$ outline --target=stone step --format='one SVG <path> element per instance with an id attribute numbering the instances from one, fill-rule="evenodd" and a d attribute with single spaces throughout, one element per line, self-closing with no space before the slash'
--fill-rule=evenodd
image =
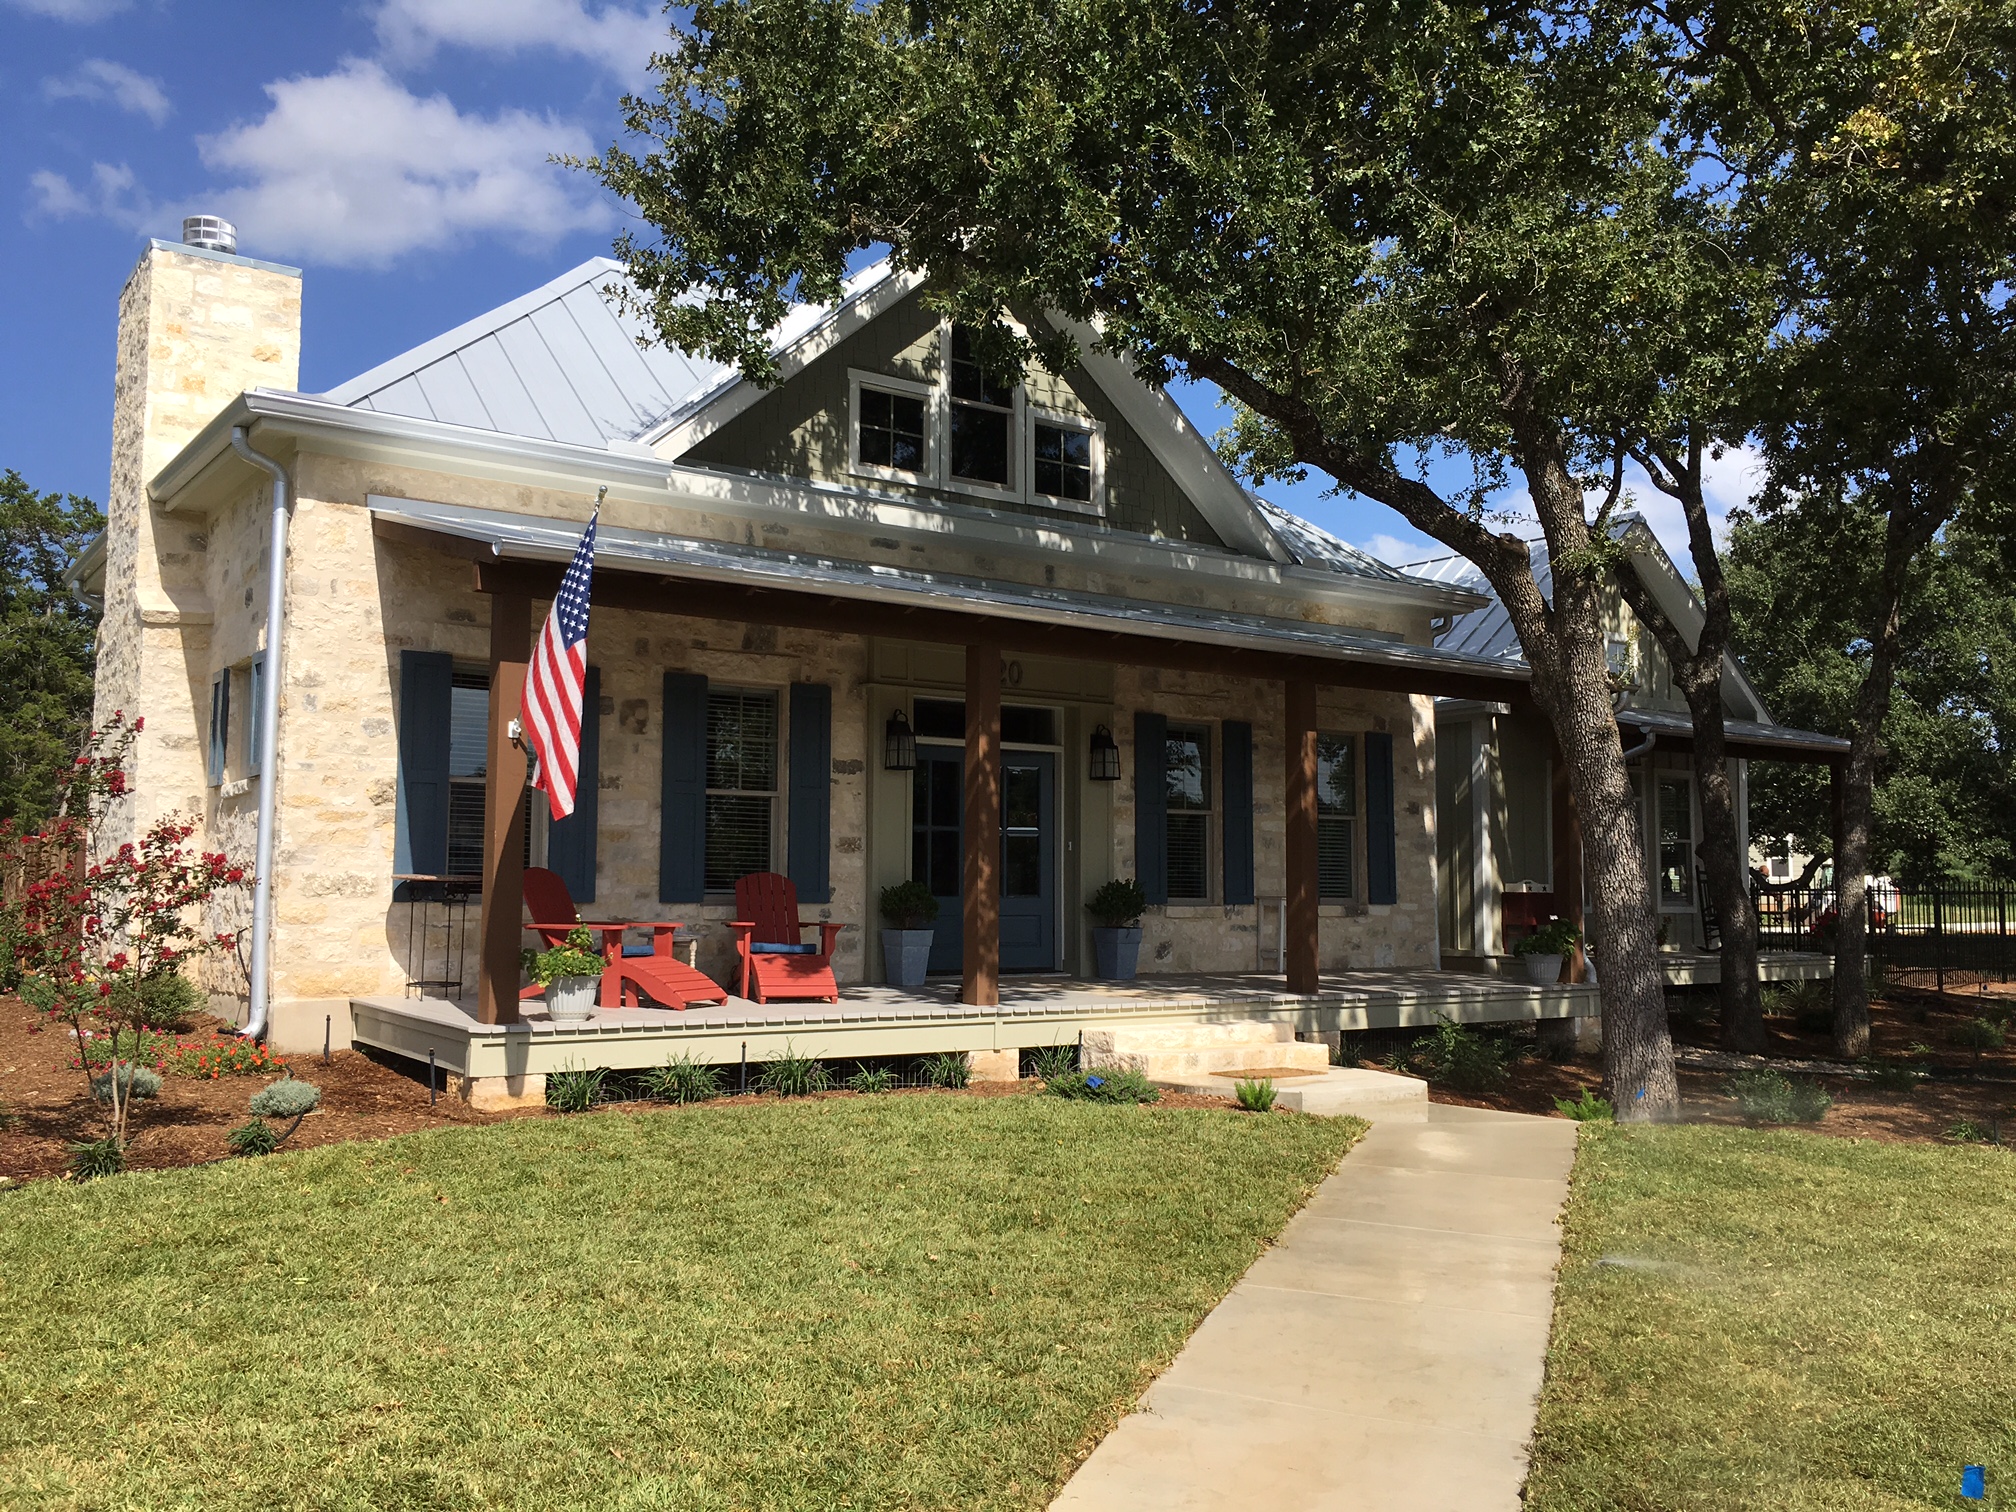
<path id="1" fill-rule="evenodd" d="M 1287 1041 L 1252 1045 L 1235 1044 L 1210 1047 L 1148 1051 L 1094 1051 L 1088 1033 L 1085 1063 L 1092 1068 L 1136 1069 L 1155 1082 L 1182 1077 L 1207 1077 L 1216 1071 L 1243 1071 L 1285 1068 L 1318 1071 L 1329 1067 L 1328 1046 Z"/>
<path id="2" fill-rule="evenodd" d="M 1121 1025 L 1085 1032 L 1085 1042 L 1088 1052 L 1123 1054 L 1192 1050 L 1218 1047 L 1271 1045 L 1294 1041 L 1293 1025 L 1257 1019 L 1238 1019 L 1207 1022 L 1161 1024 Z"/>
<path id="3" fill-rule="evenodd" d="M 1427 1084 L 1418 1078 L 1362 1068 L 1327 1067 L 1316 1075 L 1276 1078 L 1276 1105 L 1307 1113 L 1328 1116 L 1350 1114 L 1376 1119 L 1415 1120 L 1425 1116 L 1428 1105 Z M 1189 1073 L 1150 1079 L 1172 1091 L 1234 1099 L 1237 1078 Z"/>

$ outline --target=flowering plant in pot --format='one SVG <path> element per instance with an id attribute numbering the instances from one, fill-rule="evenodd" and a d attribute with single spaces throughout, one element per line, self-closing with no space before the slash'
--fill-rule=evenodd
<path id="1" fill-rule="evenodd" d="M 1572 922 L 1556 918 L 1538 928 L 1514 945 L 1513 954 L 1524 961 L 1529 982 L 1537 986 L 1549 986 L 1559 982 L 1565 959 L 1581 941 L 1581 932 Z"/>
<path id="2" fill-rule="evenodd" d="M 535 982 L 545 987 L 548 1016 L 553 1022 L 585 1022 L 594 1012 L 605 962 L 596 950 L 593 932 L 581 925 L 569 931 L 562 945 L 530 955 L 529 972 Z"/>
<path id="3" fill-rule="evenodd" d="M 918 987 L 923 983 L 935 934 L 934 925 L 940 906 L 926 884 L 913 878 L 882 890 L 879 901 L 880 911 L 888 927 L 881 931 L 885 976 L 889 984 L 907 988 Z"/>
<path id="4" fill-rule="evenodd" d="M 1095 959 L 1095 974 L 1102 980 L 1131 980 L 1136 976 L 1142 932 L 1140 918 L 1147 905 L 1146 895 L 1135 879 L 1112 879 L 1095 891 L 1085 906 L 1094 921 L 1092 931 Z"/>

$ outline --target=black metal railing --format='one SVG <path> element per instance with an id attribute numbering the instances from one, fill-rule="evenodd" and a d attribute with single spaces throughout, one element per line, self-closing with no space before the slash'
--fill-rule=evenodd
<path id="1" fill-rule="evenodd" d="M 1870 887 L 1867 947 L 1871 968 L 1894 978 L 1920 979 L 1944 992 L 1949 979 L 2008 982 L 2016 972 L 2016 944 L 2011 927 L 2016 921 L 2016 890 L 2004 888 L 1902 887 L 1880 881 Z M 1833 887 L 1758 889 L 1755 895 L 1761 949 L 1834 951 L 1839 902 Z"/>

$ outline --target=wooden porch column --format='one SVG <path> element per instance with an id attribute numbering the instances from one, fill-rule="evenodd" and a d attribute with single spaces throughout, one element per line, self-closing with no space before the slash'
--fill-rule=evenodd
<path id="1" fill-rule="evenodd" d="M 1286 989 L 1291 993 L 1312 994 L 1319 990 L 1319 916 L 1317 694 L 1314 682 L 1291 679 L 1285 683 L 1285 898 Z"/>
<path id="2" fill-rule="evenodd" d="M 519 717 L 530 648 L 530 600 L 526 595 L 499 593 L 491 598 L 486 801 L 482 879 L 481 936 L 477 1017 L 485 1025 L 518 1022 L 519 951 L 522 931 L 525 753 L 509 739 L 510 724 Z"/>
<path id="3" fill-rule="evenodd" d="M 1582 931 L 1584 924 L 1583 840 L 1578 808 L 1573 797 L 1565 757 L 1556 746 L 1551 764 L 1552 883 L 1556 914 Z M 1566 981 L 1580 982 L 1587 981 L 1587 960 L 1584 947 L 1579 945 L 1567 960 Z"/>
<path id="4" fill-rule="evenodd" d="M 1000 844 L 1002 793 L 1000 710 L 1001 648 L 993 642 L 966 646 L 964 795 L 962 1003 L 975 1006 L 998 1005 L 1000 902 Z"/>

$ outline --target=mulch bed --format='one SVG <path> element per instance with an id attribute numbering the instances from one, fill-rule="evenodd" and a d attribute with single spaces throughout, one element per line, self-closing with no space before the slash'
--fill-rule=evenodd
<path id="1" fill-rule="evenodd" d="M 1984 998 L 2006 1001 L 2013 988 L 1990 982 L 1983 993 L 1971 982 L 1958 991 L 1951 976 L 1946 994 L 1893 984 L 1872 1006 L 1872 1042 L 1878 1059 L 1908 1060 L 1931 1071 L 1933 1078 L 1908 1089 L 1880 1089 L 1854 1077 L 1850 1068 L 1818 1077 L 1836 1101 L 1819 1123 L 1802 1127 L 1837 1136 L 1896 1142 L 1954 1142 L 1948 1132 L 1964 1121 L 1986 1128 L 2006 1123 L 2005 1139 L 2016 1145 L 2016 1023 L 2004 1049 L 1975 1052 L 1948 1043 L 1950 1030 L 1983 1014 Z M 1601 1090 L 1601 1066 L 1595 1056 L 1557 1063 L 1530 1055 L 1515 1063 L 1505 1084 L 1491 1093 L 1471 1097 L 1431 1083 L 1432 1101 L 1537 1114 L 1555 1114 L 1555 1098 L 1574 1099 L 1585 1086 Z M 1681 1068 L 1678 1077 L 1687 1122 L 1741 1124 L 1734 1101 L 1722 1092 L 1729 1073 Z M 1784 1059 L 1834 1061 L 1829 1032 L 1817 1027 L 1803 1030 L 1791 1018 L 1767 1018 L 1767 1056 Z M 1671 1020 L 1676 1044 L 1718 1049 L 1712 990 L 1680 1003 Z"/>

